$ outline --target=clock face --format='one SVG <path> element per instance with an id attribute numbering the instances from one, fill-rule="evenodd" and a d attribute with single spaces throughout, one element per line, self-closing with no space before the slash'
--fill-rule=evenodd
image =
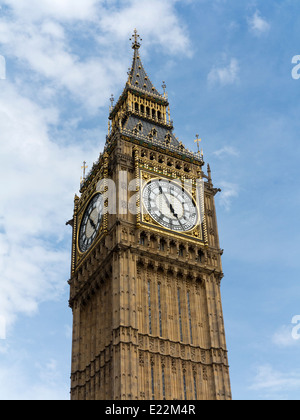
<path id="1" fill-rule="evenodd" d="M 89 204 L 87 208 L 83 217 L 80 229 L 79 236 L 79 248 L 82 253 L 86 252 L 92 245 L 95 239 L 100 228 L 103 214 L 104 207 L 104 203 L 103 198 L 101 194 L 96 194 L 92 199 Z"/>
<path id="2" fill-rule="evenodd" d="M 146 184 L 143 190 L 143 203 L 151 217 L 162 226 L 172 231 L 187 232 L 196 227 L 199 219 L 199 215 L 196 204 L 188 192 L 179 185 L 171 181 L 160 179 L 155 179 Z"/>

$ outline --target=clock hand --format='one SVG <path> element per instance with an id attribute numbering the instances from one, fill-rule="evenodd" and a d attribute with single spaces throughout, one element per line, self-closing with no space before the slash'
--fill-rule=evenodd
<path id="1" fill-rule="evenodd" d="M 88 218 L 90 222 L 90 223 L 94 230 L 96 230 L 96 226 L 94 222 L 90 217 L 90 215 Z"/>
<path id="2" fill-rule="evenodd" d="M 161 186 L 159 186 L 159 190 L 162 195 L 163 195 L 166 202 L 170 209 L 170 210 L 174 216 L 175 216 L 182 228 L 184 231 L 184 227 L 181 222 L 179 218 L 177 213 L 175 213 L 175 211 L 172 205 L 169 201 L 163 190 Z"/>

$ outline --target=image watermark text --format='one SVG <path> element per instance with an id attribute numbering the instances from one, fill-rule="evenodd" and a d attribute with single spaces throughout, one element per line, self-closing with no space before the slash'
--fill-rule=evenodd
<path id="1" fill-rule="evenodd" d="M 300 78 L 300 55 L 295 55 L 292 59 L 292 64 L 296 64 L 295 65 L 292 70 L 292 78 L 295 80 L 299 80 Z"/>

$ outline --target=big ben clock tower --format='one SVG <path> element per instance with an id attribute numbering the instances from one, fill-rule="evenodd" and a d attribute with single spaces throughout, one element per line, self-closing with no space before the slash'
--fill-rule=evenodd
<path id="1" fill-rule="evenodd" d="M 219 190 L 214 188 L 209 167 L 205 175 L 203 156 L 189 151 L 174 135 L 167 96 L 156 91 L 145 71 L 140 56 L 140 39 L 135 30 L 133 41 L 134 58 L 127 83 L 118 101 L 111 107 L 109 117 L 109 133 L 104 150 L 88 175 L 81 184 L 80 197 L 75 196 L 74 215 L 71 224 L 73 228 L 72 259 L 70 286 L 70 303 L 73 313 L 73 325 L 71 395 L 72 400 L 231 400 L 231 394 L 227 353 L 220 289 L 223 276 L 214 197 Z"/>

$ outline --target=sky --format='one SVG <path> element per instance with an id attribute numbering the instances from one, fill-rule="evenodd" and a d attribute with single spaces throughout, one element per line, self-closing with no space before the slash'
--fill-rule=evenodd
<path id="1" fill-rule="evenodd" d="M 0 0 L 0 180 L 0 399 L 23 400 L 69 399 L 72 316 L 68 303 L 70 269 L 71 229 L 64 224 L 72 217 L 74 195 L 78 193 L 83 160 L 91 167 L 104 147 L 111 93 L 118 98 L 124 88 L 132 58 L 130 38 L 135 27 L 143 39 L 141 53 L 144 66 L 155 87 L 162 92 L 162 81 L 166 82 L 176 136 L 191 150 L 197 150 L 194 140 L 197 133 L 201 136 L 205 161 L 211 165 L 214 185 L 223 191 L 216 196 L 216 202 L 221 246 L 224 251 L 222 293 L 233 399 L 296 400 L 300 399 L 300 323 L 299 242 L 300 189 L 299 184 L 300 81 L 294 57 L 300 54 L 300 3 L 292 0 L 153 0 Z"/>

